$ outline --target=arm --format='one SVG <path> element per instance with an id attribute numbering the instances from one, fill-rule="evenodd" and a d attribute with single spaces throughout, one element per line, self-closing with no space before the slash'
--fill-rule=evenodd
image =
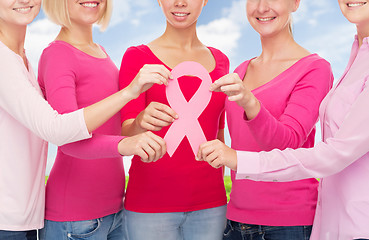
<path id="1" fill-rule="evenodd" d="M 310 69 L 295 85 L 288 100 L 286 107 L 282 115 L 276 118 L 268 111 L 244 85 L 238 74 L 232 74 L 218 80 L 215 84 L 219 84 L 218 89 L 225 92 L 229 95 L 229 100 L 237 102 L 245 110 L 244 119 L 260 148 L 267 151 L 276 148 L 280 149 L 301 147 L 305 143 L 308 136 L 315 125 L 318 117 L 318 112 L 320 103 L 332 86 L 333 78 L 329 64 L 323 60 L 319 60 L 312 63 L 311 66 L 306 67 Z"/>
<path id="2" fill-rule="evenodd" d="M 287 149 L 283 151 L 275 150 L 269 152 L 253 153 L 237 151 L 237 162 L 232 161 L 232 168 L 237 171 L 237 178 L 249 178 L 254 180 L 271 181 L 275 179 L 279 181 L 289 181 L 315 177 L 326 177 L 338 173 L 369 152 L 369 123 L 369 114 L 363 109 L 367 109 L 367 104 L 369 101 L 369 89 L 367 85 L 351 107 L 338 131 L 336 133 L 334 137 L 328 139 L 324 142 L 317 144 L 314 148 L 308 149 L 296 149 L 298 150 Z"/>
<path id="3" fill-rule="evenodd" d="M 24 66 L 19 64 L 18 60 L 11 57 L 7 58 L 0 57 L 0 107 L 9 114 L 39 137 L 56 145 L 61 145 L 67 143 L 91 137 L 86 127 L 84 119 L 83 110 L 79 110 L 69 114 L 60 115 L 54 110 L 30 82 L 27 75 L 23 73 Z"/>

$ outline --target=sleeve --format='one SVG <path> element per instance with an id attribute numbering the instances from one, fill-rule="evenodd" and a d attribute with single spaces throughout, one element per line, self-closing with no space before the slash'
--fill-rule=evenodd
<path id="1" fill-rule="evenodd" d="M 27 77 L 17 63 L 10 58 L 0 57 L 0 107 L 39 137 L 56 145 L 60 145 L 79 140 L 91 137 L 86 126 L 83 113 L 83 109 L 67 114 L 58 114 L 32 85 Z"/>
<path id="2" fill-rule="evenodd" d="M 296 150 L 291 149 L 287 149 L 283 151 L 275 150 L 268 152 L 255 153 L 238 151 L 237 154 L 238 162 L 236 178 L 241 179 L 247 178 L 259 181 L 271 181 L 275 180 L 282 181 L 290 181 L 304 179 L 313 177 L 316 178 L 321 178 L 335 174 L 339 172 L 369 152 L 369 115 L 368 111 L 362 111 L 367 108 L 369 97 L 369 89 L 367 85 L 351 107 L 342 124 L 336 134 L 331 138 L 326 139 L 326 141 L 318 143 L 314 148 L 306 149 L 301 148 Z"/>
<path id="3" fill-rule="evenodd" d="M 66 113 L 78 110 L 76 94 L 76 79 L 78 68 L 78 63 L 75 59 L 72 52 L 64 46 L 53 46 L 49 47 L 48 51 L 43 53 L 40 71 L 39 74 L 43 79 L 45 95 L 51 106 L 60 113 Z M 89 159 L 116 157 L 121 156 L 118 151 L 118 143 L 124 137 L 120 136 L 99 135 L 99 137 L 93 135 L 91 139 L 81 141 L 59 147 L 62 152 L 68 155 L 84 159 Z"/>
<path id="4" fill-rule="evenodd" d="M 122 60 L 119 75 L 119 88 L 122 89 L 128 86 L 136 76 L 140 70 L 144 65 L 143 61 L 145 58 L 145 56 L 142 56 L 142 52 L 136 47 L 129 47 L 125 53 Z M 121 119 L 122 123 L 129 119 L 135 119 L 140 112 L 146 108 L 146 92 L 144 92 L 136 99 L 132 100 L 123 107 L 121 111 Z"/>
<path id="5" fill-rule="evenodd" d="M 269 151 L 273 149 L 298 148 L 304 144 L 315 125 L 319 115 L 319 107 L 321 102 L 331 88 L 333 83 L 333 76 L 330 65 L 327 61 L 321 59 L 313 62 L 309 69 L 296 84 L 292 91 L 283 114 L 277 120 L 261 103 L 261 108 L 259 114 L 253 119 L 248 121 L 244 113 L 244 118 L 253 136 L 262 150 Z"/>

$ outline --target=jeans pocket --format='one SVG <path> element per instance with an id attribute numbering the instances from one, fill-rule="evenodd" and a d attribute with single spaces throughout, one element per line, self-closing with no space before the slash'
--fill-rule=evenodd
<path id="1" fill-rule="evenodd" d="M 225 229 L 223 235 L 223 240 L 230 239 L 233 229 L 233 228 L 229 220 L 227 220 L 226 228 Z"/>
<path id="2" fill-rule="evenodd" d="M 71 226 L 71 232 L 68 233 L 68 238 L 71 239 L 86 239 L 90 237 L 96 233 L 100 227 L 101 225 L 101 220 L 99 219 L 92 219 L 94 220 L 81 221 L 69 222 Z"/>

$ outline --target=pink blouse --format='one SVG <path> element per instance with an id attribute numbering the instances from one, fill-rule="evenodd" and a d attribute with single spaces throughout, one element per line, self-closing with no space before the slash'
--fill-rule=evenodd
<path id="1" fill-rule="evenodd" d="M 290 181 L 314 177 L 321 178 L 319 189 L 318 203 L 311 240 L 345 240 L 363 238 L 369 238 L 369 190 L 368 186 L 369 178 L 369 113 L 368 109 L 369 99 L 369 38 L 365 38 L 360 49 L 356 37 L 348 65 L 342 77 L 323 101 L 320 107 L 320 117 L 322 128 L 323 142 L 318 143 L 314 148 L 293 150 L 289 149 L 283 151 L 277 150 L 266 152 L 257 153 L 238 151 L 237 179 L 250 179 L 258 181 Z"/>

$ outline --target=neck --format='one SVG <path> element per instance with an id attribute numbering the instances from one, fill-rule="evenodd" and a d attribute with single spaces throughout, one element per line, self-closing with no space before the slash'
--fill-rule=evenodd
<path id="1" fill-rule="evenodd" d="M 68 28 L 66 27 L 62 27 L 62 28 L 58 36 L 57 35 L 57 40 L 62 40 L 67 42 L 75 46 L 85 45 L 89 45 L 94 44 L 93 42 L 92 25 L 83 25 L 83 26 L 75 24 L 72 24 L 72 26 Z"/>
<path id="2" fill-rule="evenodd" d="M 1 20 L 0 25 L 0 41 L 4 44 L 10 49 L 17 54 L 23 57 L 24 57 L 24 45 L 26 33 L 26 30 L 27 26 L 18 26 L 12 25 L 8 23 L 3 23 Z"/>
<path id="3" fill-rule="evenodd" d="M 362 27 L 357 25 L 357 36 L 358 34 L 359 48 L 362 45 L 363 41 L 364 38 L 369 37 L 369 28 L 369 24 L 367 24 L 368 26 L 364 26 Z"/>
<path id="4" fill-rule="evenodd" d="M 195 23 L 191 26 L 187 28 L 181 29 L 172 27 L 168 22 L 167 25 L 166 29 L 164 33 L 160 38 L 165 41 L 168 46 L 181 49 L 188 50 L 198 46 L 202 46 L 202 44 L 198 38 L 196 31 L 196 23 Z"/>
<path id="5" fill-rule="evenodd" d="M 297 44 L 293 38 L 289 31 L 285 31 L 270 37 L 261 37 L 262 52 L 259 58 L 266 61 L 272 60 L 285 59 L 291 57 L 291 52 L 297 45 Z"/>

